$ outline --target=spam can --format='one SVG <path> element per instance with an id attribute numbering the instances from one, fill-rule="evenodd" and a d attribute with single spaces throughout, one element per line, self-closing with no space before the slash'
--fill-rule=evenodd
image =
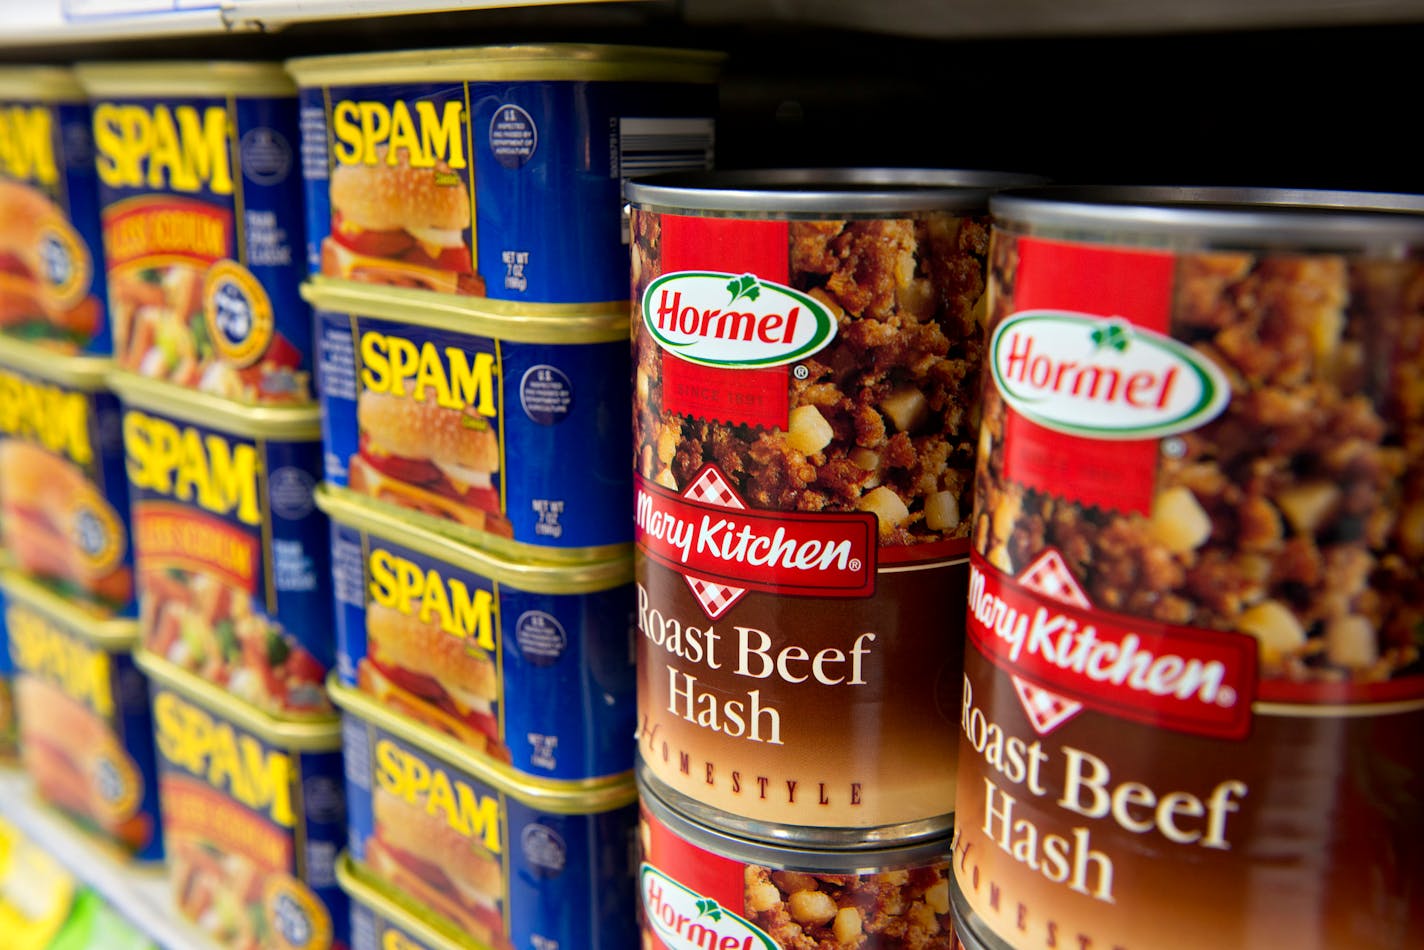
<path id="1" fill-rule="evenodd" d="M 500 559 L 407 525 L 402 519 L 318 488 L 318 504 L 330 517 L 339 673 L 342 684 L 367 693 L 393 713 L 456 740 L 510 780 L 571 792 L 612 780 L 625 782 L 632 767 L 635 674 L 629 648 L 633 619 L 632 565 L 630 558 L 583 567 L 543 568 Z"/>
<path id="2" fill-rule="evenodd" d="M 330 950 L 348 947 L 349 915 L 347 899 L 336 881 L 336 865 L 346 838 L 339 723 L 334 719 L 298 723 L 274 719 L 186 671 L 140 648 L 137 661 L 151 676 L 154 735 L 156 739 L 163 826 L 169 854 L 168 866 L 176 909 L 222 946 L 234 950 Z"/>
<path id="3" fill-rule="evenodd" d="M 140 627 L 146 650 L 196 674 L 240 699 L 278 717 L 328 717 L 331 711 L 321 683 L 334 660 L 327 522 L 313 500 L 321 461 L 316 408 L 250 408 L 199 393 L 178 396 L 165 384 L 130 374 L 116 374 L 111 381 L 123 400 L 123 443 L 133 511 L 135 557 L 140 581 Z"/>
<path id="4" fill-rule="evenodd" d="M 1394 948 L 1424 945 L 1424 747 L 1416 740 L 1424 724 L 1424 398 L 1424 198 L 1360 194 L 1147 188 L 1026 190 L 995 196 L 988 347 L 974 508 L 953 871 L 958 912 L 977 942 L 995 950 L 1087 946 L 1177 950 L 1197 946 Z"/>
<path id="5" fill-rule="evenodd" d="M 17 742 L 17 722 L 14 703 L 14 667 L 9 654 L 8 628 L 5 621 L 6 601 L 2 587 L 0 587 L 0 763 L 7 764 L 16 761 L 18 749 Z"/>
<path id="6" fill-rule="evenodd" d="M 946 836 L 914 843 L 850 850 L 806 850 L 789 845 L 753 841 L 694 820 L 658 794 L 658 781 L 640 769 L 639 784 L 641 806 L 639 887 L 643 950 L 803 950 L 957 950 L 950 901 L 950 838 Z"/>
<path id="7" fill-rule="evenodd" d="M 129 526 L 129 495 L 123 466 L 119 402 L 106 386 L 108 362 L 102 359 L 58 356 L 41 347 L 8 339 L 0 340 L 0 537 L 11 564 L 65 597 L 84 604 L 98 616 L 132 616 L 135 609 L 134 569 Z"/>
<path id="8" fill-rule="evenodd" d="M 468 937 L 441 929 L 441 924 L 363 879 L 347 854 L 343 854 L 337 865 L 338 883 L 349 899 L 351 910 L 351 950 L 460 950 L 477 946 L 468 942 Z"/>
<path id="9" fill-rule="evenodd" d="M 666 169 L 711 167 L 716 77 L 722 55 L 701 51 L 576 44 L 550 44 L 363 54 L 291 60 L 287 65 L 301 87 L 302 154 L 307 196 L 309 266 L 318 280 L 371 283 L 402 299 L 437 295 L 455 306 L 476 296 L 511 304 L 604 304 L 605 312 L 626 313 L 628 251 L 621 220 L 621 181 L 632 175 Z"/>
<path id="10" fill-rule="evenodd" d="M 64 355 L 110 356 L 112 341 L 107 313 L 98 191 L 86 94 L 72 71 L 54 66 L 0 68 L 0 333 L 40 345 Z"/>
<path id="11" fill-rule="evenodd" d="M 304 242 L 295 86 L 276 64 L 212 62 L 85 63 L 76 69 L 90 97 L 114 354 L 119 367 L 148 378 L 250 404 L 310 404 L 310 313 L 298 295 Z"/>
<path id="12" fill-rule="evenodd" d="M 4 622 L 8 636 L 9 661 L 14 670 L 14 688 L 21 760 L 40 798 L 120 853 L 139 860 L 159 860 L 165 855 L 158 810 L 158 790 L 148 683 L 132 656 L 139 637 L 133 620 L 100 619 L 16 572 L 6 571 L 0 579 L 5 597 Z"/>
<path id="13" fill-rule="evenodd" d="M 344 713 L 343 735 L 349 820 L 349 843 L 354 875 L 490 950 L 536 947 L 577 947 L 592 950 L 623 950 L 637 943 L 633 864 L 636 792 L 632 780 L 574 795 L 511 782 L 452 739 L 417 730 L 365 694 L 332 681 L 330 690 Z"/>
<path id="14" fill-rule="evenodd" d="M 469 312 L 389 300 L 365 287 L 304 287 L 316 307 L 325 474 L 329 485 L 384 506 L 415 523 L 509 558 L 572 563 L 630 554 L 627 394 L 629 367 L 626 316 L 570 315 L 556 319 Z"/>

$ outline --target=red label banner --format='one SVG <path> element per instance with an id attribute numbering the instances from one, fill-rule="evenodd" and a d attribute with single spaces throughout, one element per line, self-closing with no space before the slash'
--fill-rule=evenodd
<path id="1" fill-rule="evenodd" d="M 142 569 L 171 566 L 184 570 L 217 576 L 230 586 L 255 593 L 261 574 L 260 539 L 219 519 L 180 504 L 165 502 L 140 502 L 134 505 L 135 550 Z"/>
<path id="2" fill-rule="evenodd" d="M 233 257 L 234 232 L 232 214 L 228 209 L 199 201 L 168 196 L 145 196 L 120 202 L 105 209 L 102 214 L 106 264 L 110 271 L 129 263 L 151 257 L 187 259 L 203 265 Z"/>

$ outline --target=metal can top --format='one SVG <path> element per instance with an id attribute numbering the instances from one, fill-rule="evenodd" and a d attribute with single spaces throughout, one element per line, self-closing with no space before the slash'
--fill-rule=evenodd
<path id="1" fill-rule="evenodd" d="M 1002 191 L 989 200 L 996 224 L 1067 232 L 1066 236 L 1091 239 L 1108 232 L 1111 236 L 1145 235 L 1150 245 L 1175 246 L 1248 242 L 1253 246 L 1281 245 L 1293 249 L 1357 249 L 1424 240 L 1424 195 L 1295 189 L 1195 187 L 1104 187 L 1048 186 Z"/>
<path id="2" fill-rule="evenodd" d="M 667 81 L 709 83 L 714 81 L 726 54 L 704 50 L 570 43 L 411 50 L 296 58 L 287 62 L 287 69 L 304 86 L 334 84 L 372 85 L 402 82 L 437 81 Z"/>
<path id="3" fill-rule="evenodd" d="M 0 98 L 25 99 L 47 102 L 83 102 L 86 98 L 86 93 L 74 72 L 67 68 L 45 65 L 0 67 Z"/>
<path id="4" fill-rule="evenodd" d="M 119 619 L 98 617 L 69 600 L 56 594 L 17 571 L 7 570 L 0 572 L 0 587 L 8 599 L 44 614 L 54 623 L 97 648 L 109 653 L 120 653 L 132 651 L 140 641 L 137 622 L 131 619 Z"/>
<path id="5" fill-rule="evenodd" d="M 654 211 L 737 212 L 747 216 L 818 218 L 874 217 L 926 211 L 984 212 L 990 195 L 1001 189 L 1042 184 L 1042 178 L 1008 172 L 922 168 L 801 168 L 700 172 L 672 172 L 629 181 L 626 192 L 632 207 Z"/>
<path id="6" fill-rule="evenodd" d="M 338 857 L 335 867 L 337 884 L 352 900 L 372 910 L 381 918 L 395 925 L 429 950 L 461 950 L 463 944 L 458 943 L 424 915 L 417 913 L 401 902 L 394 899 L 366 879 L 346 851 Z M 401 942 L 395 946 L 406 947 L 407 943 Z"/>
<path id="7" fill-rule="evenodd" d="M 0 337 L 0 367 L 17 370 L 72 390 L 87 392 L 106 390 L 113 363 L 108 357 L 68 356 L 49 348 L 6 338 Z"/>
<path id="8" fill-rule="evenodd" d="M 128 404 L 197 425 L 214 427 L 242 437 L 283 441 L 315 441 L 320 439 L 320 406 L 296 407 L 266 407 L 237 403 L 212 395 L 124 371 L 115 371 L 107 377 L 111 388 Z"/>
<path id="9" fill-rule="evenodd" d="M 94 62 L 77 64 L 74 69 L 80 81 L 91 97 L 124 96 L 149 97 L 236 96 L 246 98 L 296 95 L 296 85 L 279 63 L 248 61 L 146 61 L 142 62 Z"/>

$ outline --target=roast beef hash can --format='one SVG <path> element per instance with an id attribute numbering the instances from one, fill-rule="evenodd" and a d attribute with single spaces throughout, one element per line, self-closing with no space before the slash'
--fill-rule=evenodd
<path id="1" fill-rule="evenodd" d="M 107 361 L 80 357 L 59 358 L 46 349 L 12 340 L 0 340 L 0 538 L 10 565 L 100 616 L 132 616 L 135 608 L 134 570 L 129 525 L 129 494 L 124 472 L 119 402 L 107 387 Z"/>
<path id="2" fill-rule="evenodd" d="M 627 557 L 630 551 L 627 395 L 629 369 L 626 314 L 613 317 L 588 314 L 536 319 L 390 300 L 368 288 L 319 285 L 302 289 L 316 307 L 326 481 L 338 490 L 398 512 L 402 518 L 513 560 L 581 562 Z"/>
<path id="3" fill-rule="evenodd" d="M 864 850 L 816 851 L 752 841 L 703 824 L 677 810 L 658 795 L 653 785 L 640 783 L 641 803 L 639 888 L 644 950 L 803 950 L 956 950 L 950 903 L 950 839 L 945 836 L 913 844 Z"/>
<path id="4" fill-rule="evenodd" d="M 407 906 L 362 878 L 354 867 L 349 855 L 343 854 L 337 866 L 337 880 L 351 904 L 351 950 L 458 950 L 469 945 L 462 938 L 441 929 L 440 923 Z"/>
<path id="5" fill-rule="evenodd" d="M 604 312 L 626 313 L 628 249 L 622 230 L 622 179 L 656 170 L 711 167 L 716 80 L 722 54 L 699 51 L 578 44 L 553 44 L 359 54 L 294 60 L 286 64 L 301 86 L 302 159 L 305 176 L 311 273 L 320 280 L 369 283 L 417 302 L 433 293 L 455 303 L 473 296 L 517 304 L 605 304 Z"/>
<path id="6" fill-rule="evenodd" d="M 335 720 L 300 722 L 276 720 L 169 662 L 140 650 L 139 662 L 152 678 L 153 725 L 158 755 L 162 821 L 168 849 L 168 871 L 177 912 L 228 950 L 342 950 L 349 946 L 349 904 L 335 879 L 346 830 L 339 723 Z"/>
<path id="7" fill-rule="evenodd" d="M 849 847 L 948 833 L 954 801 L 955 727 L 963 632 L 958 609 L 967 590 L 967 556 L 988 235 L 987 196 L 1009 176 L 971 172 L 818 170 L 667 176 L 632 183 L 635 501 L 640 749 L 652 775 L 676 793 L 721 813 L 713 822 L 752 836 L 792 837 Z"/>
<path id="8" fill-rule="evenodd" d="M 990 948 L 1266 946 L 1396 948 L 1424 943 L 1424 828 L 1418 804 L 1424 794 L 1424 673 L 1420 632 L 1424 627 L 1424 216 L 1375 210 L 1408 201 L 1371 195 L 1133 189 L 1018 192 L 994 198 L 990 331 L 974 509 L 954 866 L 958 907 L 970 934 Z"/>
<path id="9" fill-rule="evenodd" d="M 631 735 L 634 724 L 634 669 L 629 647 L 633 607 L 631 558 L 583 567 L 539 567 L 498 559 L 448 539 L 412 528 L 397 516 L 368 508 L 319 488 L 318 504 L 331 518 L 331 540 L 340 682 L 370 695 L 397 716 L 454 739 L 513 780 L 569 792 L 627 779 L 632 767 Z"/>
<path id="10" fill-rule="evenodd" d="M 314 492 L 321 473 L 317 408 L 250 408 L 199 393 L 178 398 L 162 383 L 129 374 L 116 374 L 111 381 L 123 400 L 123 438 L 132 505 L 144 648 L 276 717 L 331 717 L 322 681 L 334 662 L 335 645 L 331 627 L 331 580 L 327 518 L 316 508 Z"/>
<path id="11" fill-rule="evenodd" d="M 29 66 L 0 68 L 0 333 L 35 343 L 67 355 L 108 356 L 113 345 L 107 318 L 98 195 L 86 94 L 72 72 L 58 67 Z"/>
<path id="12" fill-rule="evenodd" d="M 120 854 L 145 861 L 163 859 L 164 849 L 159 819 L 158 789 L 147 679 L 133 661 L 138 632 L 133 620 L 100 619 L 17 572 L 9 571 L 0 576 L 5 602 L 3 621 L 9 640 L 7 661 L 13 669 L 15 709 L 19 722 L 20 759 L 39 797 Z"/>
<path id="13" fill-rule="evenodd" d="M 304 242 L 295 85 L 277 64 L 222 62 L 84 63 L 76 69 L 90 95 L 114 356 L 120 368 L 153 379 L 250 404 L 310 403 L 310 313 L 298 295 Z"/>
<path id="14" fill-rule="evenodd" d="M 624 950 L 637 944 L 633 867 L 636 788 L 631 780 L 573 794 L 510 781 L 454 739 L 416 728 L 367 695 L 334 682 L 329 686 L 342 712 L 352 874 L 447 931 L 488 950 L 542 947 Z"/>

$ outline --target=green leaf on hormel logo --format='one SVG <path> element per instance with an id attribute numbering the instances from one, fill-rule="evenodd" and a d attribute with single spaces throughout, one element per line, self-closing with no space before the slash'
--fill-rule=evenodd
<path id="1" fill-rule="evenodd" d="M 1124 353 L 1132 339 L 1131 329 L 1118 321 L 1111 321 L 1092 330 L 1090 336 L 1096 350 L 1108 347 Z"/>
<path id="2" fill-rule="evenodd" d="M 711 899 L 701 899 L 696 902 L 696 907 L 699 913 L 699 917 L 706 916 L 715 922 L 720 920 L 722 915 L 720 908 L 716 901 Z"/>
<path id="3" fill-rule="evenodd" d="M 754 302 L 760 296 L 760 282 L 753 274 L 745 274 L 727 283 L 726 288 L 731 295 L 730 304 L 743 297 Z"/>

